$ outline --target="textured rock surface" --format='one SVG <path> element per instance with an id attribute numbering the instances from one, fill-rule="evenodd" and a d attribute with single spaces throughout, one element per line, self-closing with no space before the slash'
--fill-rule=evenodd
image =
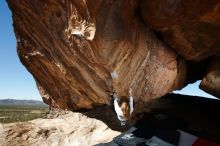
<path id="1" fill-rule="evenodd" d="M 0 124 L 0 146 L 8 146 L 27 145 L 38 146 L 42 145 L 46 146 L 50 146 L 54 145 L 55 146 L 59 145 L 60 146 L 91 146 L 100 143 L 105 143 L 110 141 L 116 136 L 120 134 L 119 132 L 113 131 L 107 127 L 104 123 L 95 119 L 89 118 L 78 113 L 70 113 L 54 119 L 38 119 L 27 122 L 7 124 Z"/>
<path id="2" fill-rule="evenodd" d="M 14 26 L 17 39 L 18 53 L 21 61 L 33 75 L 38 85 L 38 87 L 46 103 L 64 108 L 73 109 L 80 109 L 84 108 L 88 109 L 101 104 L 108 104 L 109 100 L 109 93 L 106 91 L 115 91 L 120 96 L 127 96 L 129 88 L 133 88 L 133 95 L 136 100 L 148 101 L 152 99 L 160 97 L 167 93 L 183 86 L 186 72 L 184 61 L 173 51 L 162 42 L 156 38 L 155 34 L 148 28 L 143 23 L 135 14 L 137 5 L 135 1 L 85 1 L 81 0 L 65 1 L 56 0 L 46 1 L 32 1 L 26 0 L 19 3 L 13 0 L 9 0 L 9 5 L 13 12 Z"/>
<path id="3" fill-rule="evenodd" d="M 158 0 L 153 1 L 149 0 L 141 0 L 141 10 L 144 22 L 149 25 L 160 33 L 164 40 L 166 42 L 181 55 L 184 59 L 188 60 L 201 61 L 211 56 L 215 56 L 220 57 L 220 2 L 219 0 L 208 1 L 210 0 L 193 0 L 195 1 L 183 0 L 174 1 L 166 0 L 162 1 Z M 219 67 L 220 62 L 214 58 L 214 60 L 210 68 L 209 66 L 208 72 L 204 79 L 202 76 L 200 79 L 203 79 L 200 88 L 209 93 L 220 98 Z M 193 76 L 195 75 L 199 77 L 198 71 L 196 74 L 192 75 Z M 208 66 L 204 64 L 203 67 Z M 191 68 L 188 70 L 190 73 Z M 191 78 L 188 75 L 187 78 Z"/>
<path id="4" fill-rule="evenodd" d="M 167 0 L 161 1 L 157 0 L 153 1 L 147 0 L 136 1 L 118 0 L 52 0 L 45 1 L 41 0 L 23 0 L 18 3 L 14 0 L 8 0 L 8 2 L 13 14 L 14 28 L 16 34 L 18 54 L 21 61 L 35 78 L 39 90 L 45 102 L 49 105 L 66 109 L 78 110 L 85 109 L 94 109 L 99 106 L 106 108 L 109 103 L 109 92 L 115 92 L 120 96 L 127 96 L 131 87 L 136 104 L 134 114 L 144 110 L 145 103 L 149 101 L 160 97 L 176 89 L 180 89 L 186 85 L 197 80 L 203 79 L 201 88 L 210 93 L 219 97 L 220 92 L 219 87 L 219 82 L 218 64 L 214 60 L 206 76 L 205 74 L 210 62 L 210 56 L 219 56 L 220 47 L 220 28 L 219 1 L 215 0 L 192 1 L 186 0 L 173 1 Z M 108 123 L 114 120 L 114 116 L 107 117 Z M 102 112 L 99 117 L 103 117 L 104 114 L 113 115 Z M 158 32 L 156 34 L 149 26 Z M 212 72 L 216 72 L 213 77 Z M 196 63 L 192 61 L 200 61 Z"/>
<path id="5" fill-rule="evenodd" d="M 220 97 L 220 58 L 215 58 L 208 69 L 207 73 L 203 79 L 201 83 L 200 88 L 209 93 L 217 97 Z"/>
<path id="6" fill-rule="evenodd" d="M 220 30 L 220 1 L 218 0 L 208 1 L 210 0 L 196 0 L 192 1 L 188 0 L 177 0 L 179 1 L 171 0 L 162 0 L 164 1 L 157 0 L 153 1 L 149 0 L 141 0 L 141 5 L 142 15 L 145 22 L 146 23 L 161 33 L 165 41 L 173 48 L 182 56 L 186 59 L 191 60 L 201 60 L 210 56 L 215 55 L 220 53 L 220 36 L 219 38 Z"/>

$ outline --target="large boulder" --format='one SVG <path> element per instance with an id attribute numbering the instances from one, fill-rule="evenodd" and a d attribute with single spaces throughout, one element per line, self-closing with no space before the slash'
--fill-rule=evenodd
<path id="1" fill-rule="evenodd" d="M 154 29 L 160 32 L 165 41 L 183 57 L 188 60 L 200 61 L 206 58 L 220 53 L 220 36 L 219 38 L 220 30 L 220 0 L 214 0 L 211 1 L 207 0 L 176 0 L 153 0 L 141 0 L 140 5 L 143 19 L 145 23 L 149 25 Z"/>
<path id="2" fill-rule="evenodd" d="M 9 5 L 13 13 L 14 29 L 16 34 L 18 54 L 21 61 L 35 78 L 40 92 L 45 102 L 53 106 L 75 110 L 80 109 L 90 109 L 97 106 L 109 104 L 109 92 L 116 92 L 119 96 L 127 96 L 130 88 L 136 101 L 140 100 L 144 102 L 153 99 L 161 97 L 167 93 L 177 89 L 183 87 L 185 81 L 186 67 L 183 59 L 165 44 L 157 38 L 152 30 L 148 28 L 136 14 L 138 3 L 134 0 L 129 2 L 125 0 L 113 1 L 102 1 L 98 0 L 94 1 L 73 0 L 67 1 L 54 0 L 44 1 L 31 1 L 33 0 L 22 1 L 18 3 L 14 0 L 9 0 Z"/>
<path id="3" fill-rule="evenodd" d="M 14 28 L 17 40 L 17 50 L 21 61 L 35 79 L 39 90 L 45 103 L 55 107 L 73 110 L 87 110 L 89 109 L 101 111 L 99 107 L 103 107 L 108 112 L 100 112 L 95 117 L 103 118 L 107 115 L 113 115 L 104 119 L 111 124 L 115 117 L 109 109 L 111 93 L 116 92 L 119 97 L 128 96 L 131 88 L 136 105 L 134 114 L 145 111 L 144 107 L 147 102 L 160 97 L 172 91 L 182 88 L 188 84 L 203 79 L 201 88 L 210 93 L 216 96 L 220 96 L 219 83 L 219 72 L 212 73 L 220 65 L 211 59 L 215 56 L 219 56 L 220 48 L 220 13 L 220 1 L 215 0 L 211 1 L 205 0 L 201 1 L 197 0 L 193 1 L 185 0 L 174 1 L 172 0 L 156 1 L 144 0 L 139 1 L 133 0 L 71 0 L 67 1 L 59 0 L 49 0 L 45 1 L 35 0 L 25 0 L 17 2 L 16 0 L 8 0 L 8 2 L 13 14 Z M 210 62 L 214 62 L 212 64 L 207 72 Z"/>
<path id="4" fill-rule="evenodd" d="M 212 63 L 210 65 L 207 71 L 207 73 L 203 79 L 200 85 L 200 88 L 209 93 L 217 97 L 220 97 L 220 58 L 214 58 Z"/>
<path id="5" fill-rule="evenodd" d="M 102 143 L 106 143 L 113 140 L 112 139 L 120 134 L 120 132 L 114 131 L 109 128 L 102 122 L 98 120 L 90 118 L 79 113 L 73 113 L 69 112 L 65 115 L 63 115 L 56 118 L 50 119 L 38 119 L 26 122 L 13 123 L 7 124 L 0 124 L 0 138 L 1 146 L 29 145 L 33 146 L 37 146 L 42 145 L 47 146 L 51 145 L 58 146 L 92 146 L 96 144 Z"/>
<path id="6" fill-rule="evenodd" d="M 194 1 L 186 0 L 162 0 L 164 1 L 156 0 L 141 0 L 140 5 L 142 17 L 145 23 L 157 31 L 164 41 L 170 46 L 178 52 L 184 59 L 192 61 L 202 61 L 210 57 L 220 57 L 220 0 L 214 0 L 211 1 L 207 0 L 192 0 Z M 202 66 L 207 70 L 207 75 L 199 78 L 202 82 L 200 88 L 209 93 L 219 98 L 220 96 L 219 69 L 220 61 L 214 58 L 209 68 L 206 63 Z M 197 73 L 186 77 L 190 79 L 190 76 L 195 76 L 199 77 L 199 70 L 197 70 Z M 192 67 L 187 72 L 191 72 Z"/>

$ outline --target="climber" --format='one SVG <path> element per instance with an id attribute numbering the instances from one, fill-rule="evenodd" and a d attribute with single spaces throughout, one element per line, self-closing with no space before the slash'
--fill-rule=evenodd
<path id="1" fill-rule="evenodd" d="M 119 98 L 115 92 L 114 92 L 112 96 L 113 96 L 114 101 L 113 105 L 114 103 L 114 108 L 118 118 L 121 122 L 122 127 L 123 126 L 126 125 L 127 121 L 130 117 L 134 109 L 134 100 L 132 95 L 132 91 L 130 88 L 129 93 L 129 98 L 128 98 L 125 96 L 123 96 Z"/>

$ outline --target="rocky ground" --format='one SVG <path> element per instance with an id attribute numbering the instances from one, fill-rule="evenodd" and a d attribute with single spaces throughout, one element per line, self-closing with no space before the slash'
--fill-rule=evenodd
<path id="1" fill-rule="evenodd" d="M 69 146 L 67 145 L 76 146 L 91 146 L 100 143 L 105 143 L 111 141 L 113 137 L 114 137 L 120 134 L 120 132 L 114 131 L 108 128 L 104 123 L 100 121 L 83 115 L 79 113 L 67 112 L 66 110 L 66 114 L 62 114 L 55 118 L 47 119 L 38 119 L 26 122 L 15 123 L 7 124 L 0 124 L 0 146 L 30 146 L 28 145 L 35 146 Z"/>

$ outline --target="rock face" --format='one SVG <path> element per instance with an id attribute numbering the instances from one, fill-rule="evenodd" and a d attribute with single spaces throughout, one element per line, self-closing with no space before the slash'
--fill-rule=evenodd
<path id="1" fill-rule="evenodd" d="M 200 61 L 205 59 L 211 56 L 215 56 L 212 62 L 210 67 L 208 67 L 207 74 L 201 78 L 202 82 L 200 88 L 209 93 L 217 97 L 220 97 L 220 84 L 219 80 L 220 76 L 220 64 L 219 60 L 220 52 L 220 0 L 207 1 L 209 0 L 196 0 L 192 1 L 188 0 L 180 0 L 176 1 L 164 0 L 163 1 L 157 0 L 153 1 L 149 0 L 141 0 L 140 5 L 143 18 L 144 22 L 160 33 L 164 40 L 166 42 L 181 55 L 184 59 L 189 60 Z"/>
<path id="2" fill-rule="evenodd" d="M 201 83 L 200 88 L 209 93 L 217 97 L 220 97 L 220 60 L 219 58 L 215 58 L 212 63 L 208 69 L 207 73 Z"/>
<path id="3" fill-rule="evenodd" d="M 35 78 L 39 90 L 43 98 L 44 102 L 52 106 L 73 110 L 88 109 L 92 109 L 101 105 L 109 105 L 109 96 L 111 92 L 116 92 L 119 97 L 128 95 L 130 87 L 136 103 L 145 103 L 153 99 L 158 98 L 176 89 L 180 89 L 189 83 L 191 76 L 195 76 L 194 81 L 205 77 L 202 73 L 191 71 L 190 64 L 184 60 L 201 61 L 219 52 L 220 17 L 219 12 L 219 1 L 192 1 L 158 1 L 143 0 L 139 2 L 135 0 L 64 0 L 50 0 L 46 1 L 24 0 L 18 3 L 14 0 L 8 0 L 8 2 L 13 14 L 14 28 L 16 34 L 18 54 L 21 61 Z M 219 96 L 219 82 L 214 80 L 203 82 L 202 88 L 206 91 L 215 95 Z M 216 67 L 211 67 L 206 78 L 210 78 L 210 74 Z M 150 27 L 159 32 L 158 36 Z M 208 66 L 204 65 L 201 69 L 205 70 Z M 136 109 L 142 110 L 138 104 Z M 219 77 L 219 73 L 214 74 Z"/>
<path id="4" fill-rule="evenodd" d="M 119 132 L 113 131 L 106 126 L 103 122 L 93 119 L 87 117 L 79 113 L 67 113 L 69 114 L 53 119 L 38 119 L 27 122 L 7 124 L 0 124 L 0 138 L 1 146 L 5 146 L 28 145 L 37 146 L 42 145 L 47 146 L 51 145 L 68 146 L 91 146 L 100 143 L 105 143 L 111 141 L 115 137 L 121 133 Z"/>
<path id="5" fill-rule="evenodd" d="M 62 108 L 75 109 L 88 109 L 101 104 L 109 104 L 109 93 L 114 91 L 120 96 L 127 96 L 129 88 L 132 88 L 133 96 L 138 100 L 148 101 L 152 99 L 160 97 L 167 93 L 183 86 L 185 77 L 185 65 L 183 60 L 173 51 L 161 41 L 157 39 L 154 33 L 150 29 L 145 26 L 139 18 L 135 16 L 135 10 L 137 6 L 136 1 L 104 1 L 62 1 L 58 0 L 54 1 L 23 1 L 19 4 L 13 0 L 9 0 L 9 4 L 13 12 L 14 26 L 17 38 L 18 54 L 22 62 L 33 75 L 37 83 L 38 87 L 45 102 L 51 105 L 55 105 Z"/>
<path id="6" fill-rule="evenodd" d="M 166 42 L 182 56 L 188 60 L 194 60 L 198 61 L 217 54 L 220 55 L 220 36 L 219 38 L 220 30 L 220 1 L 218 0 L 208 1 L 210 0 L 196 0 L 192 1 L 188 0 L 182 0 L 174 1 L 166 0 L 162 1 L 158 0 L 153 1 L 149 0 L 141 0 L 140 5 L 143 18 L 145 23 L 146 23 L 156 30 L 160 32 Z"/>

